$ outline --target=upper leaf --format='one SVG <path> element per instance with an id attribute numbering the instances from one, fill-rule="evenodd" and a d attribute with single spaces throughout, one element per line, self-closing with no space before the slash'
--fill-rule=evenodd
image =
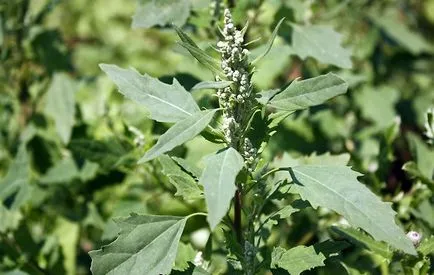
<path id="1" fill-rule="evenodd" d="M 190 116 L 185 119 L 178 122 L 162 135 L 160 137 L 157 142 L 139 161 L 139 163 L 146 162 L 157 157 L 162 154 L 171 150 L 176 147 L 193 138 L 205 129 L 211 121 L 215 113 L 218 109 L 208 110 L 196 113 Z"/>
<path id="2" fill-rule="evenodd" d="M 146 274 L 153 275 L 166 274 L 170 273 L 177 254 L 178 244 L 186 222 L 186 218 L 167 216 L 155 216 L 133 215 L 127 218 L 115 221 L 121 229 L 118 238 L 110 244 L 99 249 L 89 253 L 92 259 L 91 270 L 94 275 L 103 274 L 118 274 L 122 275 L 127 274 L 136 275 Z"/>
<path id="3" fill-rule="evenodd" d="M 278 267 L 282 268 L 286 270 L 292 275 L 298 275 L 305 270 L 309 270 L 316 267 L 324 266 L 324 260 L 327 258 L 320 252 L 316 252 L 313 246 L 305 247 L 307 246 L 298 246 L 288 250 L 278 247 L 274 248 L 272 254 L 272 258 L 271 267 L 274 268 Z"/>
<path id="4" fill-rule="evenodd" d="M 241 155 L 236 150 L 231 147 L 214 155 L 208 157 L 206 160 L 205 168 L 201 176 L 200 181 L 204 186 L 205 199 L 206 201 L 208 211 L 208 215 L 207 219 L 212 230 L 217 226 L 228 210 L 236 189 L 235 180 L 238 174 L 244 165 L 244 161 Z"/>
<path id="5" fill-rule="evenodd" d="M 164 122 L 176 122 L 190 116 L 194 113 L 200 110 L 190 93 L 189 93 L 174 79 L 172 85 L 166 84 L 146 74 L 140 75 L 137 71 L 130 69 L 123 69 L 114 65 L 100 64 L 100 67 L 117 86 L 121 93 L 130 99 L 144 106 L 150 113 L 150 118 L 157 121 Z"/>
<path id="6" fill-rule="evenodd" d="M 260 61 L 260 60 L 268 54 L 272 47 L 275 39 L 277 35 L 279 29 L 284 20 L 284 18 L 282 18 L 278 23 L 274 29 L 270 38 L 266 45 L 264 52 L 262 53 L 253 60 L 252 63 L 253 65 Z"/>
<path id="7" fill-rule="evenodd" d="M 336 96 L 343 94 L 347 91 L 348 87 L 347 83 L 342 79 L 336 75 L 329 72 L 328 74 L 301 81 L 294 81 L 283 91 L 274 96 L 269 102 L 268 105 L 277 109 L 289 112 L 303 109 L 321 104 L 330 99 Z"/>
<path id="8" fill-rule="evenodd" d="M 372 235 L 375 239 L 385 241 L 393 246 L 415 256 L 416 252 L 412 243 L 406 236 L 400 227 L 395 224 L 394 219 L 395 213 L 392 209 L 389 204 L 383 202 L 376 196 L 365 186 L 357 181 L 357 177 L 361 175 L 360 173 L 353 171 L 350 167 L 329 165 L 305 165 L 291 168 L 290 173 L 294 183 L 294 189 L 304 200 L 308 200 L 314 208 L 321 206 L 331 209 L 344 216 L 350 224 L 363 229 Z"/>
<path id="9" fill-rule="evenodd" d="M 48 90 L 45 108 L 45 113 L 54 119 L 57 132 L 61 138 L 62 142 L 66 144 L 69 142 L 74 124 L 75 110 L 75 100 L 76 84 L 67 74 L 55 74 Z"/>
<path id="10" fill-rule="evenodd" d="M 309 56 L 314 58 L 321 62 L 321 63 L 330 64 L 343 68 L 352 68 L 352 63 L 350 58 L 351 54 L 351 51 L 341 47 L 341 35 L 333 30 L 331 27 L 325 26 L 300 26 L 295 24 L 291 24 L 293 29 L 292 40 L 292 46 L 296 54 L 303 59 Z"/>
<path id="11" fill-rule="evenodd" d="M 184 25 L 189 17 L 191 6 L 190 0 L 138 0 L 139 5 L 133 18 L 132 27 L 135 28 L 149 28 L 156 25 L 163 26 L 170 24 L 175 24 L 179 26 Z"/>

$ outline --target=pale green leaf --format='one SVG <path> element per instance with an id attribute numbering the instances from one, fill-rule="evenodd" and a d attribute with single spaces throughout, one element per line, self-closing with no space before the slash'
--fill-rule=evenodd
<path id="1" fill-rule="evenodd" d="M 53 76 L 52 81 L 48 89 L 46 97 L 45 113 L 53 119 L 55 123 L 56 130 L 64 144 L 68 143 L 71 137 L 75 114 L 75 95 L 77 88 L 76 83 L 67 75 L 63 73 L 58 73 Z"/>
<path id="2" fill-rule="evenodd" d="M 297 110 L 301 110 L 309 107 L 319 105 L 336 96 L 346 93 L 348 86 L 344 80 L 332 73 L 328 73 L 328 74 L 305 80 L 299 81 L 295 80 L 284 90 L 276 95 L 269 101 L 268 105 L 280 111 L 285 111 L 289 112 Z"/>
<path id="3" fill-rule="evenodd" d="M 76 274 L 77 260 L 77 250 L 80 231 L 80 227 L 78 223 L 71 222 L 66 219 L 62 218 L 58 218 L 55 230 L 53 234 L 57 236 L 61 248 L 64 256 L 64 264 L 68 275 L 72 275 Z"/>
<path id="4" fill-rule="evenodd" d="M 301 274 L 301 272 L 315 268 L 315 267 L 324 266 L 324 260 L 327 258 L 320 252 L 316 252 L 313 246 L 305 247 L 307 246 L 298 246 L 288 250 L 278 247 L 274 248 L 271 258 L 272 257 L 271 268 L 275 268 L 279 267 L 288 271 L 292 275 L 297 275 Z"/>
<path id="5" fill-rule="evenodd" d="M 4 234 L 10 231 L 13 231 L 17 229 L 23 217 L 19 210 L 14 210 L 8 209 L 2 204 L 4 203 L 0 203 L 0 221 L 1 219 L 0 228 L 0 233 Z"/>
<path id="6" fill-rule="evenodd" d="M 199 182 L 203 184 L 208 213 L 207 219 L 212 230 L 219 224 L 221 220 L 226 214 L 229 208 L 236 189 L 235 180 L 238 174 L 244 166 L 244 161 L 241 155 L 234 149 L 230 147 L 214 155 L 207 157 L 205 166 Z"/>
<path id="7" fill-rule="evenodd" d="M 91 271 L 94 275 L 105 274 L 122 275 L 126 274 L 133 275 L 140 275 L 145 274 L 150 275 L 169 274 L 173 266 L 177 254 L 178 244 L 186 222 L 186 218 L 167 216 L 147 216 L 135 214 L 127 218 L 117 220 L 116 222 L 120 228 L 120 232 L 118 238 L 107 246 L 103 246 L 100 250 L 92 251 L 89 254 L 92 259 Z"/>
<path id="8" fill-rule="evenodd" d="M 178 122 L 170 128 L 162 135 L 160 137 L 157 142 L 139 161 L 139 163 L 143 163 L 153 159 L 164 153 L 169 151 L 178 146 L 190 140 L 196 136 L 206 128 L 211 121 L 215 113 L 218 109 L 208 110 L 196 113 L 185 119 Z"/>
<path id="9" fill-rule="evenodd" d="M 179 271 L 186 271 L 189 267 L 189 263 L 194 261 L 194 259 L 197 253 L 191 244 L 185 244 L 181 241 L 179 244 L 177 253 L 174 266 L 173 269 Z"/>
<path id="10" fill-rule="evenodd" d="M 425 143 L 417 136 L 413 133 L 409 132 L 407 136 L 412 154 L 415 157 L 418 170 L 419 170 L 426 179 L 432 180 L 434 175 L 434 150 Z"/>
<path id="11" fill-rule="evenodd" d="M 130 69 L 123 69 L 114 65 L 100 64 L 101 68 L 117 86 L 120 93 L 132 100 L 144 106 L 150 113 L 150 118 L 157 121 L 164 122 L 177 122 L 190 116 L 194 113 L 200 110 L 190 93 L 189 93 L 174 79 L 172 85 L 166 84 L 146 74 L 140 75 L 137 71 Z"/>
<path id="12" fill-rule="evenodd" d="M 430 254 L 434 254 L 434 235 L 429 236 L 431 237 L 426 238 L 423 240 L 418 248 L 418 251 L 424 255 L 426 256 Z"/>
<path id="13" fill-rule="evenodd" d="M 159 156 L 159 161 L 162 166 L 162 171 L 169 179 L 172 184 L 176 187 L 177 191 L 174 195 L 181 196 L 186 200 L 192 200 L 197 199 L 202 197 L 202 190 L 200 189 L 198 184 L 190 175 L 183 171 L 181 169 L 170 157 L 166 155 Z"/>
<path id="14" fill-rule="evenodd" d="M 251 64 L 253 65 L 260 61 L 260 60 L 268 54 L 272 47 L 275 39 L 277 35 L 279 29 L 284 20 L 284 18 L 282 18 L 275 27 L 268 42 L 267 43 L 264 52 L 262 53 L 253 60 Z"/>
<path id="15" fill-rule="evenodd" d="M 72 158 L 65 158 L 57 163 L 47 171 L 47 172 L 44 176 L 40 178 L 40 182 L 46 184 L 64 184 L 69 183 L 80 176 L 79 171 L 75 162 Z"/>
<path id="16" fill-rule="evenodd" d="M 185 24 L 189 16 L 191 7 L 190 0 L 138 0 L 138 7 L 134 16 L 133 17 L 132 28 L 149 28 L 155 26 L 165 26 L 172 23 L 180 26 Z"/>
<path id="17" fill-rule="evenodd" d="M 198 179 L 202 173 L 202 169 L 201 169 L 191 162 L 185 159 L 172 156 L 172 159 L 178 163 L 184 170 L 193 176 Z"/>
<path id="18" fill-rule="evenodd" d="M 334 65 L 343 68 L 352 68 L 351 55 L 351 51 L 342 47 L 341 44 L 341 39 L 342 35 L 338 33 L 328 26 L 313 25 L 309 26 L 303 26 L 292 24 L 291 25 L 293 29 L 292 40 L 292 46 L 295 53 L 303 59 L 307 57 L 312 57 L 316 59 L 321 63 Z"/>
<path id="19" fill-rule="evenodd" d="M 192 89 L 192 90 L 209 89 L 221 89 L 225 88 L 229 86 L 234 82 L 230 81 L 204 81 L 195 85 Z"/>
<path id="20" fill-rule="evenodd" d="M 293 188 L 304 200 L 308 200 L 315 209 L 319 206 L 328 208 L 335 211 L 343 216 L 352 225 L 363 229 L 373 236 L 376 240 L 385 241 L 396 248 L 400 249 L 409 254 L 416 254 L 414 247 L 401 228 L 397 226 L 394 220 L 395 213 L 392 209 L 389 204 L 383 202 L 365 186 L 357 181 L 357 177 L 362 175 L 360 173 L 353 171 L 350 167 L 330 165 L 306 165 L 290 168 L 290 174 L 294 183 Z"/>

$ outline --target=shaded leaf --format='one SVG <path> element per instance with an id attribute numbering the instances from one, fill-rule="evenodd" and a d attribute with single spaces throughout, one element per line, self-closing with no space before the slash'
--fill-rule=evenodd
<path id="1" fill-rule="evenodd" d="M 426 256 L 430 254 L 434 254 L 434 237 L 432 234 L 429 238 L 425 238 L 421 243 L 418 248 L 418 251 L 424 255 Z"/>
<path id="2" fill-rule="evenodd" d="M 215 113 L 218 109 L 208 110 L 196 113 L 185 119 L 178 122 L 166 131 L 163 135 L 161 135 L 157 142 L 139 161 L 139 163 L 143 163 L 153 159 L 166 152 L 167 152 L 193 138 L 205 129 L 211 121 Z"/>
<path id="3" fill-rule="evenodd" d="M 186 200 L 190 200 L 197 199 L 202 197 L 202 191 L 199 187 L 197 182 L 188 174 L 181 170 L 181 169 L 170 157 L 166 155 L 159 156 L 159 161 L 162 166 L 163 170 L 162 172 L 167 176 L 172 184 L 176 187 L 177 191 L 174 195 L 181 196 Z"/>
<path id="4" fill-rule="evenodd" d="M 45 113 L 49 116 L 54 119 L 56 130 L 64 144 L 68 143 L 71 137 L 75 114 L 75 94 L 77 89 L 76 84 L 68 75 L 61 73 L 56 73 L 53 77 L 50 87 L 48 89 L 46 97 Z"/>
<path id="5" fill-rule="evenodd" d="M 313 246 L 305 247 L 307 246 L 299 246 L 286 250 L 280 247 L 275 247 L 272 253 L 272 257 L 271 268 L 275 268 L 279 267 L 284 269 L 288 271 L 291 275 L 299 275 L 301 272 L 315 268 L 315 267 L 324 266 L 324 261 L 326 258 L 321 252 L 317 253 Z"/>
<path id="6" fill-rule="evenodd" d="M 314 58 L 322 63 L 334 65 L 343 68 L 352 68 L 351 55 L 351 51 L 342 47 L 341 44 L 341 34 L 334 31 L 331 27 L 318 25 L 304 26 L 293 24 L 291 24 L 293 29 L 292 40 L 292 46 L 295 53 L 303 59 L 309 56 Z"/>
<path id="7" fill-rule="evenodd" d="M 321 104 L 330 99 L 336 96 L 346 93 L 348 86 L 346 82 L 336 75 L 329 72 L 328 74 L 305 80 L 299 81 L 295 80 L 284 90 L 276 95 L 269 101 L 268 106 L 275 108 L 280 111 L 285 111 L 289 112 L 303 109 Z"/>
<path id="8" fill-rule="evenodd" d="M 150 112 L 150 118 L 157 121 L 164 122 L 177 122 L 190 116 L 200 110 L 193 98 L 179 83 L 175 78 L 172 85 L 166 84 L 146 74 L 140 75 L 137 71 L 130 69 L 123 69 L 114 65 L 104 64 L 100 64 L 100 67 L 118 87 L 120 93 L 143 106 Z"/>
<path id="9" fill-rule="evenodd" d="M 51 184 L 62 184 L 68 183 L 80 176 L 79 171 L 73 159 L 71 158 L 66 158 L 55 164 L 54 166 L 50 168 L 44 176 L 40 178 L 40 183 Z"/>
<path id="10" fill-rule="evenodd" d="M 127 218 L 116 220 L 117 225 L 121 228 L 118 238 L 107 246 L 103 246 L 100 250 L 91 251 L 89 254 L 92 259 L 91 271 L 94 275 L 105 274 L 126 274 L 137 275 L 146 274 L 153 275 L 166 274 L 170 273 L 177 254 L 178 244 L 186 222 L 186 218 L 167 216 L 147 216 L 135 214 Z"/>
<path id="11" fill-rule="evenodd" d="M 238 174 L 244 166 L 244 161 L 241 155 L 234 149 L 231 147 L 214 155 L 207 157 L 205 167 L 201 176 L 200 181 L 204 187 L 204 191 L 208 212 L 207 220 L 212 230 L 218 225 L 227 212 L 236 189 L 235 180 Z"/>
<path id="12" fill-rule="evenodd" d="M 149 28 L 155 26 L 165 26 L 172 23 L 176 25 L 181 26 L 185 24 L 190 14 L 191 5 L 189 0 L 138 0 L 138 7 L 133 17 L 132 28 Z"/>
<path id="13" fill-rule="evenodd" d="M 397 226 L 394 220 L 395 213 L 392 209 L 389 204 L 383 202 L 376 196 L 365 186 L 357 181 L 357 177 L 362 175 L 345 166 L 317 165 L 305 165 L 290 168 L 290 174 L 295 184 L 293 188 L 304 200 L 308 200 L 315 209 L 319 206 L 328 208 L 337 212 L 345 217 L 351 225 L 362 228 L 378 240 L 387 242 L 396 248 L 400 249 L 409 254 L 416 254 L 415 250 L 411 242 L 406 236 L 401 228 Z"/>

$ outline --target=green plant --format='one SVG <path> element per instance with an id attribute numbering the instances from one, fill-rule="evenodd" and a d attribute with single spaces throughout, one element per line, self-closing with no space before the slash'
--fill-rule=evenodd
<path id="1" fill-rule="evenodd" d="M 233 270 L 246 274 L 256 274 L 272 268 L 282 268 L 293 274 L 298 274 L 305 270 L 324 265 L 324 260 L 348 246 L 345 242 L 325 241 L 312 246 L 299 245 L 288 249 L 280 247 L 269 247 L 269 233 L 274 224 L 307 207 L 325 207 L 335 211 L 344 217 L 350 225 L 363 229 L 377 240 L 387 242 L 394 248 L 411 255 L 417 255 L 414 245 L 394 220 L 395 212 L 356 179 L 361 175 L 347 166 L 348 155 L 315 155 L 302 159 L 281 158 L 271 162 L 264 161 L 261 154 L 266 146 L 270 136 L 274 134 L 279 123 L 296 111 L 318 105 L 347 91 L 348 85 L 344 80 L 332 73 L 304 80 L 295 80 L 282 89 L 259 92 L 253 87 L 251 80 L 257 62 L 266 56 L 272 46 L 282 20 L 276 26 L 264 52 L 253 57 L 245 47 L 244 35 L 248 27 L 239 30 L 235 25 L 227 8 L 224 13 L 224 26 L 216 49 L 221 56 L 219 61 L 199 48 L 187 34 L 176 28 L 182 46 L 186 49 L 204 66 L 214 73 L 216 80 L 198 83 L 193 89 L 214 89 L 218 98 L 219 109 L 202 109 L 175 78 L 170 86 L 148 75 L 142 75 L 131 69 L 123 69 L 113 65 L 102 64 L 101 68 L 117 86 L 122 94 L 145 107 L 154 121 L 173 124 L 144 155 L 138 163 L 144 163 L 158 158 L 165 174 L 177 189 L 177 195 L 187 200 L 206 200 L 207 213 L 194 213 L 185 217 L 140 215 L 132 213 L 130 217 L 115 220 L 120 229 L 119 237 L 112 243 L 89 253 L 93 260 L 91 269 L 94 274 L 163 274 L 170 273 L 176 258 L 178 247 L 186 221 L 205 214 L 212 232 L 207 245 L 211 251 L 225 249 Z M 163 155 L 191 139 L 200 134 L 210 142 L 221 144 L 222 148 L 215 153 L 205 157 L 203 170 L 198 168 L 193 163 Z M 204 274 L 209 266 L 210 255 L 205 254 L 193 272 Z M 220 229 L 224 234 L 218 238 Z M 269 207 L 271 200 L 274 205 Z"/>

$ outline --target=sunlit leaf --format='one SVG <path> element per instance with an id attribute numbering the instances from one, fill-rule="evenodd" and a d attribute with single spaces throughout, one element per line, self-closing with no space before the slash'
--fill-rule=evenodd
<path id="1" fill-rule="evenodd" d="M 324 266 L 324 260 L 327 258 L 320 252 L 316 252 L 313 246 L 305 247 L 307 246 L 296 246 L 296 247 L 286 250 L 280 247 L 274 248 L 271 258 L 271 267 L 274 268 L 280 267 L 288 271 L 292 275 L 297 275 L 301 274 L 301 272 L 315 268 L 315 267 Z"/>
<path id="2" fill-rule="evenodd" d="M 191 5 L 190 0 L 138 0 L 138 7 L 134 16 L 133 17 L 132 28 L 149 28 L 155 26 L 164 26 L 172 23 L 180 26 L 186 23 L 190 13 Z"/>

